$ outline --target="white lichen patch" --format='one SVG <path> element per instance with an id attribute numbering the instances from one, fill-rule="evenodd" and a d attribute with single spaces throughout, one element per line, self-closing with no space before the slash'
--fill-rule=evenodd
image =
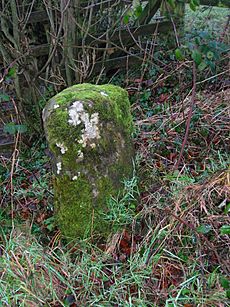
<path id="1" fill-rule="evenodd" d="M 57 174 L 60 174 L 60 172 L 62 168 L 62 164 L 63 163 L 59 162 L 56 164 L 57 168 Z"/>
<path id="2" fill-rule="evenodd" d="M 73 176 L 72 179 L 73 181 L 78 179 L 80 175 L 80 172 L 78 172 L 77 175 Z"/>
<path id="3" fill-rule="evenodd" d="M 62 143 L 56 143 L 56 146 L 60 148 L 62 154 L 63 154 L 69 149 Z"/>
<path id="4" fill-rule="evenodd" d="M 75 101 L 71 107 L 69 109 L 69 115 L 70 119 L 68 121 L 69 124 L 76 126 L 80 124 L 81 122 L 81 116 L 85 113 L 84 110 L 83 103 L 80 101 Z"/>
<path id="5" fill-rule="evenodd" d="M 108 97 L 108 94 L 102 91 L 99 93 L 103 96 Z"/>
<path id="6" fill-rule="evenodd" d="M 86 114 L 86 115 L 84 119 L 85 129 L 82 130 L 82 134 L 83 146 L 86 146 L 88 140 L 93 139 L 98 139 L 100 138 L 98 125 L 99 121 L 99 115 L 98 113 L 94 113 L 91 115 L 91 119 L 89 121 L 89 114 Z"/>
<path id="7" fill-rule="evenodd" d="M 79 101 L 75 101 L 71 107 L 69 109 L 69 117 L 68 123 L 72 125 L 76 126 L 80 124 L 84 124 L 84 129 L 81 130 L 82 134 L 80 140 L 78 140 L 78 143 L 83 145 L 81 146 L 86 147 L 87 143 L 91 144 L 91 140 L 94 139 L 99 139 L 100 137 L 98 123 L 99 125 L 99 114 L 97 113 L 93 113 L 90 117 L 90 114 L 84 110 L 83 102 Z"/>
<path id="8" fill-rule="evenodd" d="M 55 109 L 59 108 L 60 107 L 59 104 L 56 104 L 52 107 Z"/>

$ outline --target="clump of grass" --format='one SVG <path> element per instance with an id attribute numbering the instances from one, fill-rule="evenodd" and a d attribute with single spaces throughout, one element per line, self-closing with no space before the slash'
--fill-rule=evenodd
<path id="1" fill-rule="evenodd" d="M 124 187 L 120 194 L 115 197 L 111 197 L 108 201 L 108 210 L 104 216 L 105 220 L 110 222 L 115 232 L 122 228 L 132 224 L 136 214 L 135 211 L 137 203 L 139 197 L 138 180 L 137 176 L 134 174 L 132 178 L 124 181 Z"/>
<path id="2" fill-rule="evenodd" d="M 122 304 L 124 306 L 131 304 L 144 305 L 147 301 L 146 295 L 144 289 L 144 285 L 151 275 L 151 268 L 145 266 L 144 257 L 137 254 L 133 255 L 125 264 L 112 258 L 111 255 L 104 253 L 95 246 L 86 241 L 80 242 L 77 245 L 57 247 L 53 249 L 43 247 L 33 236 L 29 235 L 25 236 L 24 232 L 12 232 L 10 237 L 6 238 L 3 234 L 1 249 L 2 254 L 0 263 L 1 271 L 0 283 L 1 282 L 0 292 L 1 304 L 8 306 L 14 306 L 18 305 L 23 306 L 69 306 L 71 302 L 85 306 L 102 306 L 109 303 L 113 306 Z"/>

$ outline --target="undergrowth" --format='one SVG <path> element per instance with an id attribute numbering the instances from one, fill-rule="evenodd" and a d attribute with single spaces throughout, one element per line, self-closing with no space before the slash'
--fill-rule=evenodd
<path id="1" fill-rule="evenodd" d="M 179 112 L 177 121 L 166 116 L 169 111 L 165 109 L 166 115 L 162 113 L 136 121 L 137 129 L 135 144 L 138 154 L 137 172 L 131 180 L 124 182 L 124 190 L 115 198 L 110 200 L 108 214 L 105 218 L 110 220 L 114 230 L 107 242 L 94 241 L 90 238 L 83 241 L 64 243 L 53 219 L 52 192 L 50 185 L 50 170 L 48 160 L 44 153 L 44 146 L 36 143 L 31 152 L 26 151 L 15 167 L 12 182 L 10 182 L 11 160 L 3 160 L 1 172 L 2 183 L 1 188 L 3 195 L 1 210 L 1 256 L 0 260 L 1 276 L 0 297 L 3 306 L 166 306 L 228 306 L 229 292 L 228 270 L 229 256 L 229 158 L 226 152 L 226 142 L 228 131 L 224 129 L 227 109 L 225 96 L 209 96 L 201 94 L 198 106 L 202 111 L 190 131 L 190 137 L 184 157 L 183 166 L 180 170 L 173 170 L 174 156 L 169 154 L 179 151 L 181 130 L 174 130 L 183 120 Z M 215 138 L 205 139 L 198 144 L 193 142 L 204 126 L 218 134 L 218 147 L 215 143 Z M 13 196 L 14 211 L 5 206 L 12 201 Z M 14 192 L 12 197 L 9 192 L 12 183 Z M 11 220 L 12 213 L 14 218 L 13 228 Z M 222 117 L 215 118 L 220 112 Z M 159 125 L 159 116 L 163 119 Z M 144 128 L 148 126 L 147 134 Z M 174 133 L 164 133 L 170 130 Z M 178 138 L 178 143 L 172 141 Z"/>
<path id="2" fill-rule="evenodd" d="M 111 234 L 107 242 L 91 237 L 84 240 L 66 243 L 57 227 L 53 213 L 53 202 L 51 169 L 44 140 L 35 143 L 31 149 L 21 150 L 15 161 L 1 157 L 0 180 L 0 194 L 1 198 L 0 217 L 0 306 L 169 306 L 230 306 L 229 255 L 230 166 L 229 153 L 229 102 L 230 92 L 224 80 L 226 74 L 216 75 L 207 66 L 199 75 L 195 103 L 188 138 L 179 167 L 175 167 L 184 138 L 191 100 L 192 75 L 191 70 L 191 59 L 182 63 L 176 60 L 174 51 L 163 50 L 159 48 L 156 52 L 156 65 L 150 66 L 143 64 L 141 76 L 134 72 L 109 79 L 114 83 L 125 85 L 129 93 L 136 126 L 134 141 L 137 154 L 137 169 L 132 179 L 124 182 L 124 187 L 117 197 L 110 199 L 108 206 L 108 214 L 104 217 L 111 222 Z M 227 60 L 226 54 L 216 61 L 217 72 L 225 70 L 224 64 Z"/>

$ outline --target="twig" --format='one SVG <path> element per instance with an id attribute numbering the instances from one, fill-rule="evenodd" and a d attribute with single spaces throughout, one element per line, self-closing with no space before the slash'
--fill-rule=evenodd
<path id="1" fill-rule="evenodd" d="M 179 157 L 176 164 L 174 169 L 178 169 L 179 166 L 182 158 L 185 146 L 187 142 L 190 126 L 192 116 L 193 112 L 194 105 L 195 105 L 196 87 L 196 65 L 194 61 L 193 63 L 193 82 L 192 95 L 191 99 L 190 108 L 189 112 L 186 126 L 186 130 L 182 145 L 180 152 Z"/>
<path id="2" fill-rule="evenodd" d="M 212 76 L 208 78 L 198 82 L 195 84 L 198 85 L 204 83 L 217 77 L 226 73 L 229 73 L 229 69 L 227 70 L 226 70 L 222 72 Z"/>

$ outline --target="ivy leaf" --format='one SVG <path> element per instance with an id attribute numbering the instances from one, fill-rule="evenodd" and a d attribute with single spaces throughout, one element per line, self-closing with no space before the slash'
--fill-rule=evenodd
<path id="1" fill-rule="evenodd" d="M 176 59 L 180 61 L 184 60 L 184 57 L 180 49 L 178 47 L 175 51 L 175 55 Z"/>
<path id="2" fill-rule="evenodd" d="M 200 52 L 196 49 L 196 51 L 195 49 L 192 53 L 192 58 L 197 65 L 199 65 L 200 64 L 202 60 L 202 56 Z"/>

